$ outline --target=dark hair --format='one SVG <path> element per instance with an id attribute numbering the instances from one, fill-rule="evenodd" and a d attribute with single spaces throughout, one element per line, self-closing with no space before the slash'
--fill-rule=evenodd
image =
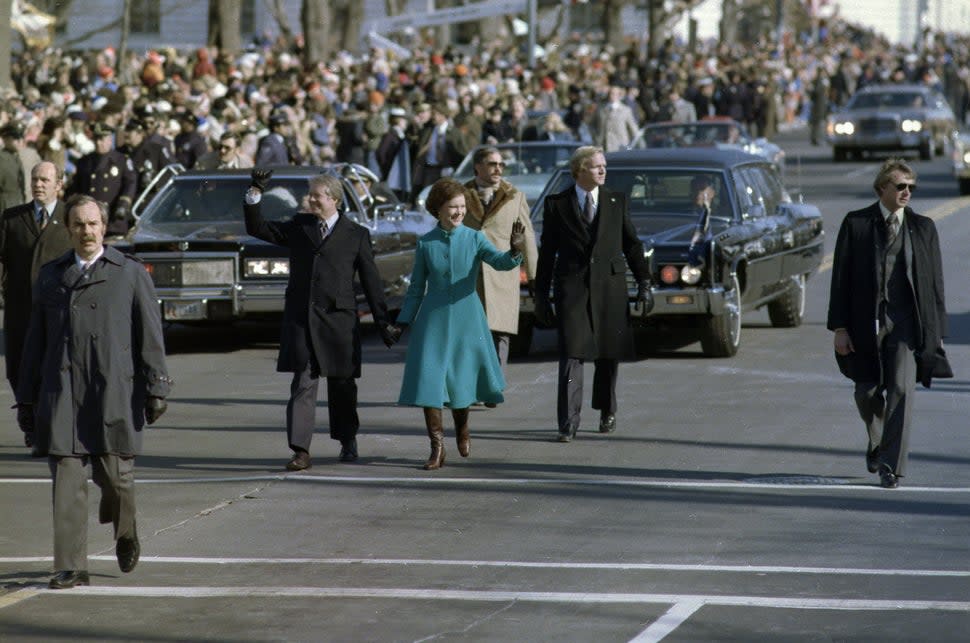
<path id="1" fill-rule="evenodd" d="M 483 162 L 489 156 L 493 154 L 500 154 L 499 148 L 492 146 L 485 146 L 476 150 L 473 156 L 473 164 L 477 165 Z"/>
<path id="2" fill-rule="evenodd" d="M 89 195 L 83 194 L 76 194 L 67 199 L 65 206 L 63 217 L 63 222 L 66 227 L 70 228 L 70 217 L 73 210 L 88 204 L 94 204 L 98 208 L 102 224 L 106 226 L 108 222 L 108 214 L 107 207 L 105 203 Z"/>
<path id="3" fill-rule="evenodd" d="M 465 196 L 467 201 L 468 192 L 463 184 L 456 180 L 450 177 L 440 179 L 434 183 L 430 191 L 426 200 L 426 208 L 433 216 L 437 217 L 443 204 L 449 201 L 459 195 Z"/>

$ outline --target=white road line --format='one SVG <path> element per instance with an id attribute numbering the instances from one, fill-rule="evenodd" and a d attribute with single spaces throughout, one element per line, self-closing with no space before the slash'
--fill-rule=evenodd
<path id="1" fill-rule="evenodd" d="M 478 560 L 412 559 L 280 557 L 202 557 L 180 556 L 142 556 L 138 562 L 145 564 L 236 565 L 328 565 L 423 566 L 482 567 L 560 570 L 576 570 L 581 569 L 623 571 L 713 572 L 756 574 L 790 574 L 856 576 L 944 577 L 964 578 L 970 577 L 970 570 L 845 568 L 838 567 L 780 566 L 651 563 L 600 563 L 571 561 L 567 562 Z M 26 557 L 0 557 L 0 564 L 50 563 L 51 556 Z M 90 560 L 113 562 L 117 558 L 113 555 L 89 555 Z"/>
<path id="2" fill-rule="evenodd" d="M 135 479 L 137 484 L 205 484 L 235 482 L 272 481 L 311 483 L 335 483 L 434 486 L 438 485 L 541 486 L 595 486 L 673 489 L 702 489 L 735 493 L 740 492 L 770 490 L 804 491 L 817 492 L 821 489 L 836 492 L 885 493 L 896 496 L 912 493 L 959 494 L 970 494 L 970 487 L 902 486 L 893 490 L 885 490 L 873 481 L 850 478 L 828 477 L 828 481 L 808 482 L 803 480 L 791 483 L 761 483 L 754 481 L 674 481 L 623 479 L 519 478 L 408 477 L 380 476 L 329 476 L 298 473 L 221 477 Z M 50 484 L 49 478 L 9 478 L 0 480 L 0 484 Z M 798 476 L 794 474 L 790 478 L 811 478 L 824 476 Z"/>
<path id="3" fill-rule="evenodd" d="M 414 600 L 478 601 L 516 601 L 550 603 L 623 604 L 661 604 L 698 603 L 718 606 L 869 611 L 881 610 L 946 611 L 970 612 L 970 601 L 885 599 L 797 598 L 758 596 L 656 594 L 644 593 L 536 592 L 505 590 L 459 590 L 412 588 L 376 588 L 304 587 L 171 586 L 123 587 L 86 586 L 65 590 L 40 590 L 44 598 L 57 597 L 100 596 L 142 598 L 382 598 Z"/>
<path id="4" fill-rule="evenodd" d="M 40 592 L 40 588 L 31 587 L 14 591 L 8 594 L 0 596 L 0 610 L 36 596 Z"/>
<path id="5" fill-rule="evenodd" d="M 705 604 L 699 601 L 678 602 L 656 621 L 630 641 L 630 643 L 655 643 L 660 641 L 675 630 Z"/>

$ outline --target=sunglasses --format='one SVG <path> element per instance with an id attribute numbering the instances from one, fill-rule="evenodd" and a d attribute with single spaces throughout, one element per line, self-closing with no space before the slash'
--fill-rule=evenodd
<path id="1" fill-rule="evenodd" d="M 894 186 L 898 193 L 908 189 L 911 195 L 915 191 L 917 187 L 915 183 L 899 183 Z"/>

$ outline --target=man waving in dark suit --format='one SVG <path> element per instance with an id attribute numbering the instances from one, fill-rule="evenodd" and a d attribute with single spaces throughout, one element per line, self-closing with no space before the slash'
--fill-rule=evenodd
<path id="1" fill-rule="evenodd" d="M 586 146 L 576 149 L 570 161 L 570 170 L 576 185 L 545 199 L 536 278 L 536 314 L 539 325 L 557 325 L 560 357 L 557 407 L 559 442 L 569 442 L 575 436 L 580 420 L 584 360 L 593 359 L 595 367 L 591 407 L 600 411 L 599 432 L 608 433 L 615 431 L 616 395 L 615 391 L 619 360 L 633 353 L 629 319 L 626 267 L 630 267 L 638 283 L 638 300 L 649 310 L 653 304 L 648 263 L 644 257 L 643 247 L 630 220 L 626 195 L 605 189 L 606 161 L 601 147 Z M 554 287 L 555 321 L 549 298 L 550 287 Z"/>
<path id="2" fill-rule="evenodd" d="M 4 311 L 4 323 L 6 371 L 12 390 L 16 390 L 20 361 L 29 321 L 33 285 L 42 265 L 60 256 L 73 246 L 63 218 L 64 204 L 58 197 L 64 179 L 55 165 L 45 160 L 32 168 L 30 182 L 33 200 L 10 208 L 3 212 L 0 222 L 0 262 L 4 266 L 3 293 L 6 304 Z"/>
<path id="3" fill-rule="evenodd" d="M 356 437 L 359 426 L 356 379 L 361 376 L 361 347 L 354 278 L 358 277 L 372 314 L 388 348 L 400 338 L 400 330 L 389 323 L 381 279 L 374 261 L 369 231 L 340 214 L 337 206 L 342 202 L 343 186 L 340 178 L 330 175 L 319 175 L 310 179 L 306 213 L 297 213 L 290 221 L 270 222 L 263 220 L 259 204 L 272 172 L 254 168 L 252 186 L 246 195 L 244 208 L 247 232 L 253 236 L 290 249 L 290 279 L 286 292 L 277 371 L 294 373 L 286 414 L 288 442 L 295 454 L 286 466 L 290 470 L 302 470 L 311 467 L 309 448 L 313 434 L 319 376 L 327 377 L 330 436 L 341 443 L 340 462 L 353 462 L 358 456 Z"/>
<path id="4" fill-rule="evenodd" d="M 928 387 L 933 377 L 952 376 L 941 345 L 947 331 L 941 256 L 937 231 L 932 220 L 913 211 L 908 205 L 916 186 L 916 173 L 901 159 L 889 159 L 884 163 L 873 185 L 879 201 L 864 209 L 848 213 L 840 228 L 834 256 L 827 327 L 834 332 L 834 347 L 841 371 L 855 382 L 855 402 L 868 431 L 867 467 L 871 473 L 879 473 L 882 487 L 895 488 L 905 471 L 914 391 L 917 380 Z"/>

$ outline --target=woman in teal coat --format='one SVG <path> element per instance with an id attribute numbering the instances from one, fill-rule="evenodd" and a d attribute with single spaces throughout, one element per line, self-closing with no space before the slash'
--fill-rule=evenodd
<path id="1" fill-rule="evenodd" d="M 496 403 L 503 401 L 504 380 L 481 301 L 476 292 L 477 278 L 483 261 L 497 270 L 512 270 L 520 265 L 525 242 L 525 229 L 519 222 L 513 227 L 510 252 L 499 252 L 481 232 L 461 226 L 466 210 L 466 190 L 460 182 L 445 177 L 434 184 L 426 200 L 426 207 L 438 220 L 438 225 L 419 240 L 410 284 L 397 322 L 411 328 L 399 404 L 423 407 L 432 451 L 424 469 L 439 469 L 445 460 L 442 407 L 450 406 L 455 424 L 459 453 L 465 458 L 469 452 L 468 407 L 476 401 Z"/>

